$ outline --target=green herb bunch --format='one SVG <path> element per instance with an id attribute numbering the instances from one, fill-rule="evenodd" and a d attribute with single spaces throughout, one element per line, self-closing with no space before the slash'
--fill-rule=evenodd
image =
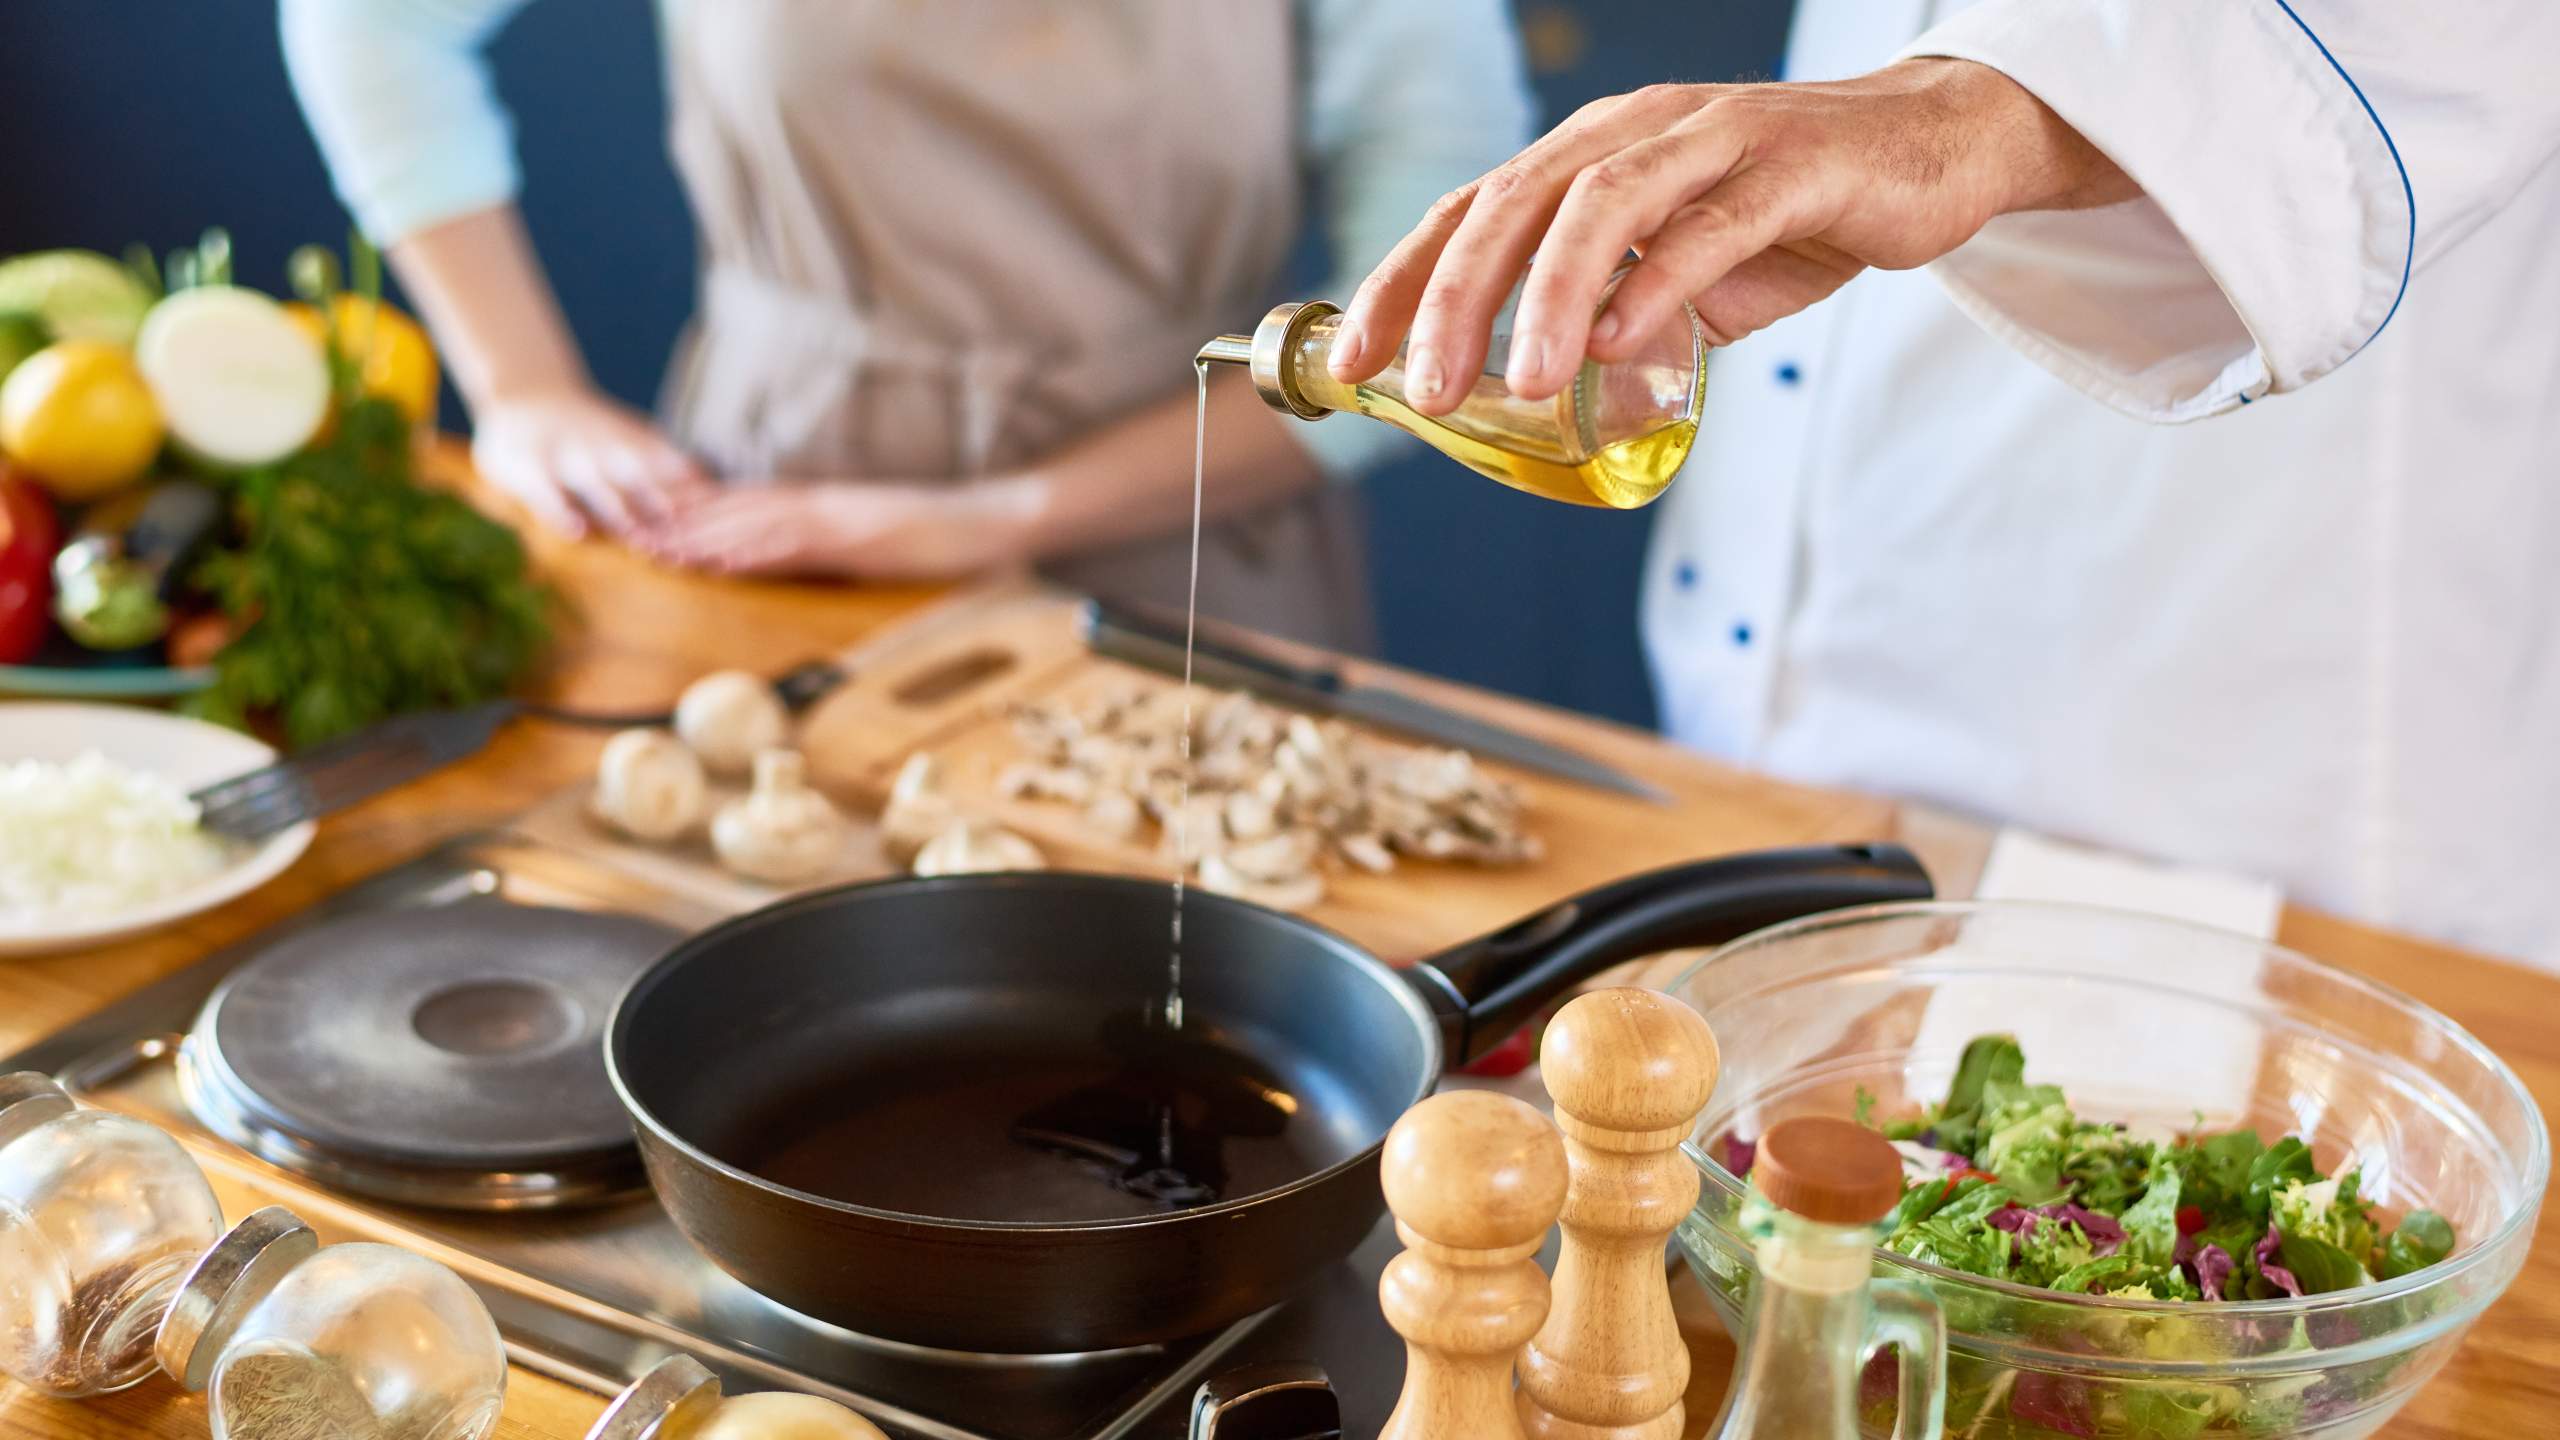
<path id="1" fill-rule="evenodd" d="M 525 676 L 549 644 L 555 597 L 530 577 L 525 549 L 515 533 L 453 494 L 417 483 L 412 428 L 393 403 L 365 395 L 333 325 L 330 346 L 338 416 L 334 430 L 290 458 L 228 477 L 239 543 L 206 557 L 193 577 L 240 630 L 216 658 L 216 683 L 189 701 L 194 714 L 236 726 L 271 717 L 295 748 L 342 735 L 404 711 L 467 704 L 501 695 Z M 316 247 L 297 254 L 292 267 L 296 289 L 326 316 L 334 314 L 335 258 Z M 380 267 L 360 240 L 354 254 L 360 294 L 377 296 Z"/>

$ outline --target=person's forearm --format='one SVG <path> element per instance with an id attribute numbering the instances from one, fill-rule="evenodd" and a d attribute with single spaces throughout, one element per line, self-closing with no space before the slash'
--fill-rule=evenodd
<path id="1" fill-rule="evenodd" d="M 1025 528 L 1028 555 L 1034 559 L 1185 530 L 1192 514 L 1194 398 L 1188 390 L 1110 423 L 1011 476 L 981 483 Z M 1301 422 L 1274 414 L 1240 375 L 1214 375 L 1210 379 L 1206 469 L 1201 493 L 1204 517 L 1212 519 L 1251 510 L 1324 483 L 1320 469 L 1284 427 Z"/>
<path id="2" fill-rule="evenodd" d="M 477 212 L 417 232 L 397 242 L 388 253 L 394 269 L 433 333 L 459 391 L 476 413 L 496 398 L 592 388 L 592 380 L 516 208 L 510 205 Z"/>

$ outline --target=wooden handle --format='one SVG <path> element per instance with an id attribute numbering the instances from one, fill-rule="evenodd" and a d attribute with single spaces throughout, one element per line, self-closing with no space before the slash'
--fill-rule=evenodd
<path id="1" fill-rule="evenodd" d="M 1550 1312 L 1521 1356 L 1518 1407 L 1523 1430 L 1539 1440 L 1677 1440 L 1690 1361 L 1673 1312 L 1664 1260 L 1665 1242 L 1699 1197 L 1699 1173 L 1679 1151 L 1712 1093 L 1718 1072 L 1717 1043 L 1702 1017 L 1681 1002 L 1651 990 L 1620 988 L 1587 993 L 1564 1008 L 1543 1037 L 1540 1065 L 1565 1137 L 1570 1177 Z"/>
<path id="2" fill-rule="evenodd" d="M 1522 1101 L 1486 1091 L 1460 1091 L 1426 1099 L 1401 1118 L 1385 1142 L 1381 1181 L 1407 1250 L 1388 1265 L 1379 1287 L 1385 1317 L 1407 1343 L 1404 1391 L 1379 1440 L 1522 1440 L 1511 1389 L 1514 1360 L 1548 1313 L 1548 1282 L 1533 1260 L 1564 1203 L 1567 1183 L 1566 1152 L 1552 1121 Z"/>

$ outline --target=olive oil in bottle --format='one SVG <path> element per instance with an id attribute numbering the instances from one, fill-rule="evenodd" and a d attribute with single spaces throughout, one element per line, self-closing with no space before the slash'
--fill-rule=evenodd
<path id="1" fill-rule="evenodd" d="M 1347 409 L 1405 429 L 1480 474 L 1516 489 L 1565 503 L 1623 509 L 1640 507 L 1657 498 L 1682 468 L 1694 445 L 1706 378 L 1704 330 L 1688 306 L 1653 335 L 1632 359 L 1606 365 L 1585 361 L 1573 382 L 1553 398 L 1529 402 L 1512 395 L 1498 366 L 1509 345 L 1508 307 L 1496 325 L 1489 353 L 1498 358 L 1473 383 L 1466 399 L 1446 416 L 1424 416 L 1408 402 L 1403 354 L 1374 377 L 1351 386 L 1332 378 L 1327 365 L 1343 318 L 1337 306 L 1313 300 L 1271 310 L 1252 336 L 1221 336 L 1200 351 L 1200 360 L 1247 365 L 1264 399 L 1275 408 L 1313 421 Z"/>

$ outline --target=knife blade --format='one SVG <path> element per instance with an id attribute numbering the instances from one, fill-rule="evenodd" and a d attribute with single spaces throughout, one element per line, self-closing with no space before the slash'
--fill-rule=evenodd
<path id="1" fill-rule="evenodd" d="M 1391 687 L 1349 683 L 1336 667 L 1295 663 L 1230 639 L 1200 634 L 1191 650 L 1193 679 L 1204 685 L 1250 691 L 1285 705 L 1356 720 L 1587 786 L 1663 805 L 1674 798 L 1657 787 L 1575 751 L 1421 699 Z M 1182 621 L 1092 599 L 1081 615 L 1084 638 L 1093 652 L 1170 675 L 1183 674 L 1184 638 Z"/>

